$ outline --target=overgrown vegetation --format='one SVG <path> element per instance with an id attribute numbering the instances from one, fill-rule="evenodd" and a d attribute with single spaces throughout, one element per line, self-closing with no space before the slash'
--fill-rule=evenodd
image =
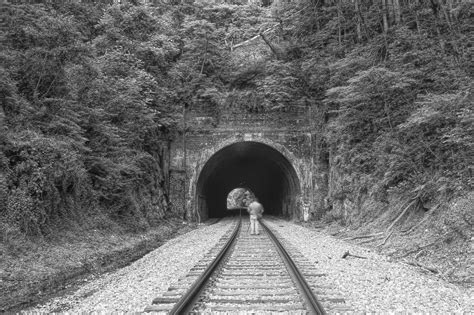
<path id="1" fill-rule="evenodd" d="M 104 228 L 113 221 L 132 231 L 146 229 L 164 215 L 169 206 L 165 189 L 164 161 L 167 155 L 165 143 L 183 130 L 182 113 L 187 108 L 204 113 L 217 125 L 221 111 L 229 106 L 244 110 L 263 110 L 262 105 L 250 100 L 256 96 L 263 100 L 272 95 L 261 82 L 249 86 L 258 86 L 257 92 L 245 88 L 246 75 L 235 71 L 242 68 L 243 58 L 231 58 L 231 47 L 272 22 L 261 7 L 256 6 L 189 4 L 185 3 L 144 5 L 132 1 L 117 5 L 96 1 L 91 3 L 80 3 L 21 5 L 6 5 L 4 12 L 6 26 L 2 39 L 2 128 L 0 168 L 3 231 L 31 236 L 48 236 L 54 228 L 69 222 L 92 223 L 93 227 Z M 266 62 L 259 56 L 255 62 L 244 67 L 257 74 L 265 68 L 257 65 Z M 273 89 L 277 91 L 276 81 L 272 80 Z M 283 101 L 279 95 L 273 102 Z M 279 68 L 273 67 L 275 75 Z"/>
<path id="2" fill-rule="evenodd" d="M 47 236 L 59 226 L 82 224 L 90 228 L 105 229 L 108 225 L 117 224 L 130 231 L 146 230 L 164 216 L 169 206 L 165 189 L 164 159 L 166 155 L 164 142 L 182 132 L 182 109 L 204 112 L 217 126 L 221 114 L 230 109 L 252 113 L 309 111 L 314 134 L 322 134 L 319 158 L 330 164 L 335 184 L 327 197 L 328 212 L 341 221 L 351 220 L 333 211 L 337 203 L 348 199 L 355 203 L 364 195 L 386 205 L 394 195 L 418 210 L 434 209 L 435 205 L 472 190 L 474 143 L 472 19 L 474 8 L 470 1 L 441 0 L 419 1 L 303 0 L 289 3 L 275 2 L 268 8 L 255 5 L 170 3 L 153 1 L 153 5 L 140 5 L 138 0 L 114 6 L 107 1 L 40 5 L 5 5 L 2 9 L 3 20 L 0 77 L 0 241 L 4 244 L 19 236 Z"/>
<path id="3" fill-rule="evenodd" d="M 196 12 L 191 6 L 160 6 L 153 8 L 130 4 L 116 5 L 66 3 L 59 5 L 7 5 L 3 13 L 7 27 L 3 29 L 1 62 L 2 105 L 0 115 L 2 129 L 0 157 L 1 217 L 3 235 L 16 229 L 29 236 L 48 235 L 52 228 L 69 220 L 81 222 L 90 217 L 97 224 L 109 224 L 106 218 L 124 225 L 131 230 L 144 229 L 164 215 L 168 205 L 164 184 L 163 159 L 166 154 L 162 141 L 170 137 L 176 128 L 181 107 L 192 98 L 213 98 L 214 88 L 203 87 L 209 76 L 203 73 L 212 71 L 199 53 L 200 44 L 209 47 L 206 54 L 214 54 L 216 48 L 211 38 L 204 40 L 201 35 L 212 25 L 196 17 L 192 20 L 180 11 L 183 7 Z"/>
<path id="4" fill-rule="evenodd" d="M 472 190 L 472 158 L 474 151 L 472 64 L 472 48 L 466 39 L 473 37 L 468 25 L 472 22 L 473 5 L 466 1 L 363 1 L 304 1 L 276 7 L 276 15 L 281 21 L 281 48 L 284 52 L 283 57 L 275 55 L 275 59 L 284 59 L 283 66 L 278 68 L 286 74 L 274 85 L 292 86 L 290 100 L 303 104 L 309 101 L 314 111 L 327 120 L 314 121 L 315 128 L 325 131 L 325 140 L 331 152 L 331 165 L 352 178 L 349 190 L 365 189 L 381 200 L 387 199 L 387 193 L 402 193 L 418 200 L 420 206 L 441 195 L 448 198 Z M 341 198 L 347 188 L 341 183 L 339 192 L 335 191 L 330 198 Z"/>
<path id="5" fill-rule="evenodd" d="M 8 27 L 4 35 L 2 58 L 2 89 L 4 93 L 2 108 L 6 131 L 2 139 L 2 181 L 6 187 L 7 197 L 6 207 L 2 212 L 3 222 L 29 235 L 47 235 L 52 227 L 69 218 L 75 220 L 104 213 L 111 218 L 134 216 L 134 221 L 145 220 L 150 221 L 151 217 L 162 205 L 134 204 L 135 200 L 147 183 L 159 182 L 162 175 L 153 151 L 146 148 L 153 146 L 160 131 L 157 126 L 161 118 L 155 114 L 160 109 L 153 97 L 155 80 L 144 68 L 144 62 L 133 52 L 111 44 L 109 50 L 100 52 L 98 48 L 104 42 L 103 38 L 112 32 L 126 39 L 126 31 L 106 29 L 113 21 L 111 7 L 103 16 L 94 8 L 71 4 L 69 8 L 57 9 L 41 6 L 7 6 L 5 16 Z M 138 8 L 128 16 L 119 13 L 115 19 L 139 17 L 140 12 Z M 97 32 L 92 41 L 90 37 Z"/>

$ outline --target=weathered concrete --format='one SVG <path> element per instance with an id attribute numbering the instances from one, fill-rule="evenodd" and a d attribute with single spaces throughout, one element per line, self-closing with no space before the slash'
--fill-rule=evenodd
<path id="1" fill-rule="evenodd" d="M 225 215 L 227 194 L 234 188 L 245 187 L 253 191 L 263 204 L 267 213 L 306 220 L 312 216 L 320 216 L 324 211 L 324 199 L 327 189 L 326 165 L 315 158 L 318 145 L 317 137 L 313 132 L 307 110 L 294 112 L 258 114 L 228 113 L 217 122 L 215 117 L 203 116 L 198 113 L 190 113 L 187 123 L 192 129 L 186 133 L 185 141 L 186 155 L 183 149 L 183 141 L 180 136 L 170 145 L 170 200 L 175 211 L 185 214 L 188 219 L 201 220 L 210 217 L 219 217 Z"/>

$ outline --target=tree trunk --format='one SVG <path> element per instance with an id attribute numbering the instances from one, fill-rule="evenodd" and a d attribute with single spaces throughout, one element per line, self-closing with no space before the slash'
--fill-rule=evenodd
<path id="1" fill-rule="evenodd" d="M 187 209 L 186 203 L 186 199 L 187 173 L 187 157 L 186 136 L 186 103 L 184 103 L 183 106 L 182 119 L 183 127 L 182 142 L 183 152 L 183 156 L 182 165 L 184 174 L 183 193 L 183 219 L 186 218 L 191 221 L 191 215 L 187 212 L 191 209 Z"/>
<path id="2" fill-rule="evenodd" d="M 360 9 L 359 0 L 354 0 L 355 12 L 356 10 L 357 18 L 357 24 L 356 29 L 358 42 L 362 42 L 361 25 L 361 14 Z"/>
<path id="3" fill-rule="evenodd" d="M 340 4 L 340 0 L 338 0 L 337 3 L 337 8 L 338 26 L 338 38 L 339 48 L 341 48 L 342 41 L 341 38 L 341 19 Z"/>
<path id="4" fill-rule="evenodd" d="M 381 0 L 382 7 L 382 11 L 383 27 L 383 32 L 386 33 L 387 33 L 389 26 L 387 13 L 387 9 L 386 0 Z"/>
<path id="5" fill-rule="evenodd" d="M 434 17 L 437 18 L 438 18 L 439 14 L 439 8 L 440 4 L 439 4 L 438 0 L 430 0 L 431 6 L 433 13 Z"/>
<path id="6" fill-rule="evenodd" d="M 393 0 L 393 10 L 394 12 L 395 22 L 397 25 L 400 24 L 401 20 L 401 13 L 400 4 L 399 0 Z"/>
<path id="7" fill-rule="evenodd" d="M 440 7 L 448 25 L 450 29 L 452 29 L 452 25 L 451 12 L 450 14 L 451 10 L 450 7 L 452 7 L 452 4 L 450 0 L 448 0 L 445 6 L 441 4 Z"/>
<path id="8" fill-rule="evenodd" d="M 362 3 L 358 1 L 360 1 L 361 0 L 357 0 L 358 2 L 358 12 L 359 19 L 364 30 L 364 31 L 366 38 L 369 38 L 370 36 L 369 30 L 366 23 L 366 19 L 364 15 L 362 13 L 361 7 Z"/>
<path id="9" fill-rule="evenodd" d="M 421 26 L 419 16 L 419 4 L 418 0 L 416 2 L 415 0 L 415 5 L 411 6 L 410 4 L 410 9 L 415 11 L 415 19 L 418 35 L 422 34 L 421 33 Z"/>
<path id="10" fill-rule="evenodd" d="M 318 13 L 318 7 L 316 7 L 314 8 L 315 16 L 316 24 L 316 28 L 319 33 L 320 30 L 319 20 Z"/>
<path id="11" fill-rule="evenodd" d="M 203 73 L 206 60 L 207 56 L 209 40 L 208 39 L 207 32 L 206 34 L 206 44 L 203 58 L 201 66 L 200 74 L 202 75 Z"/>
<path id="12" fill-rule="evenodd" d="M 386 0 L 386 8 L 388 23 L 389 25 L 393 25 L 394 17 L 393 5 L 393 1 L 391 0 Z"/>

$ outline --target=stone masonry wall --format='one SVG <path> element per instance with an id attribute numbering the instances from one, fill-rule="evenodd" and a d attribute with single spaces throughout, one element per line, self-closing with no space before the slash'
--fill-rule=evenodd
<path id="1" fill-rule="evenodd" d="M 316 217 L 320 217 L 324 212 L 324 201 L 327 191 L 327 166 L 321 160 L 317 151 L 319 139 L 318 135 L 312 134 L 309 127 L 311 119 L 306 110 L 272 113 L 272 114 L 228 112 L 217 118 L 190 112 L 186 123 L 189 127 L 185 137 L 186 153 L 186 164 L 183 163 L 184 155 L 182 134 L 171 143 L 170 152 L 170 200 L 173 211 L 191 219 L 195 219 L 197 199 L 196 192 L 196 184 L 201 170 L 210 157 L 225 146 L 242 141 L 254 141 L 266 144 L 277 150 L 289 160 L 298 175 L 301 189 L 301 193 L 298 197 L 298 209 L 293 210 L 293 217 L 306 220 Z"/>

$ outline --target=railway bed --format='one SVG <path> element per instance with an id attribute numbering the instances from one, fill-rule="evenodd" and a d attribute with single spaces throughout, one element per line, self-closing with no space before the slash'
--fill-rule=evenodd
<path id="1" fill-rule="evenodd" d="M 321 314 L 352 311 L 350 307 L 346 305 L 345 300 L 331 288 L 318 285 L 318 278 L 325 276 L 290 244 L 282 245 L 277 235 L 267 228 L 263 220 L 260 235 L 252 235 L 248 233 L 249 219 L 237 217 L 229 219 L 229 229 L 219 241 L 189 272 L 175 284 L 169 287 L 168 291 L 153 300 L 152 304 L 146 308 L 145 312 L 168 314 L 199 313 L 236 313 L 271 314 L 275 313 L 296 314 Z"/>

